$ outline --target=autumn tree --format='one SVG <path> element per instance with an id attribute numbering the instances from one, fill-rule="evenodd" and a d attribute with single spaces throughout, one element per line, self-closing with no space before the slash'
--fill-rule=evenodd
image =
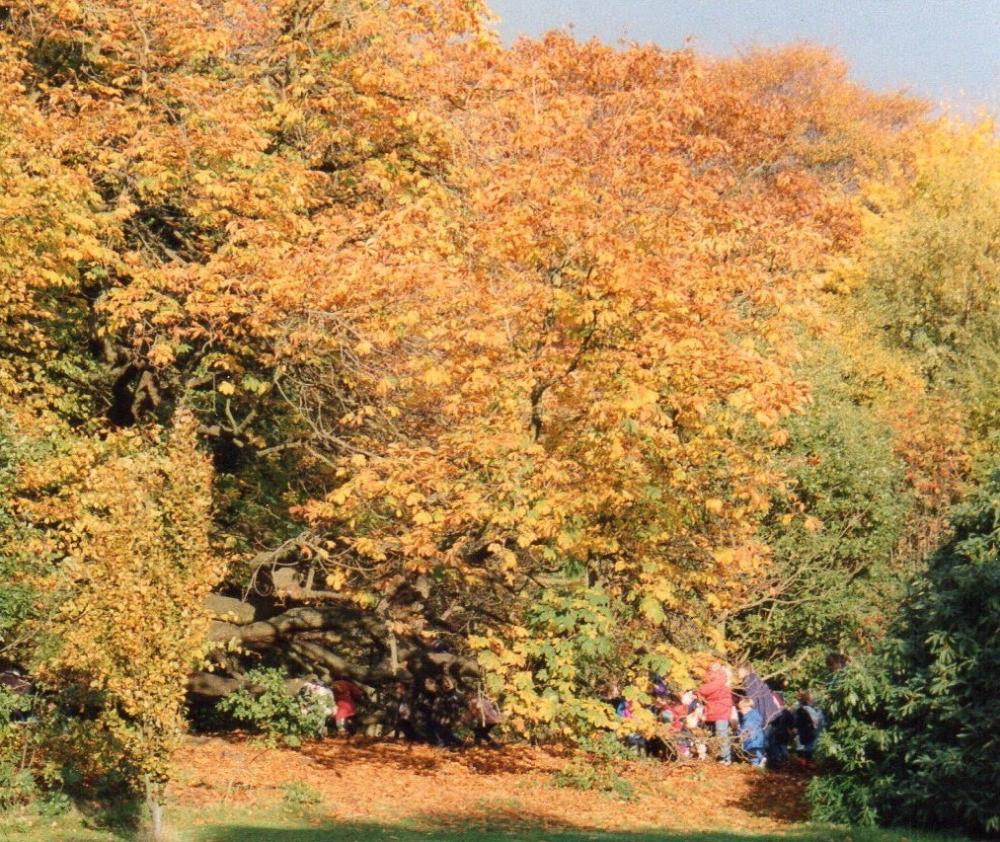
<path id="1" fill-rule="evenodd" d="M 448 638 L 457 649 L 468 629 L 497 671 L 495 687 L 515 688 L 510 703 L 550 718 L 594 686 L 571 681 L 553 703 L 550 666 L 539 672 L 525 608 L 537 599 L 578 600 L 573 612 L 609 612 L 633 643 L 610 668 L 638 679 L 691 648 L 722 645 L 718 619 L 751 591 L 768 559 L 755 531 L 781 478 L 769 454 L 787 437 L 781 421 L 804 406 L 809 387 L 793 371 L 797 353 L 791 323 L 808 315 L 830 252 L 849 248 L 860 232 L 855 204 L 843 193 L 845 173 L 867 171 L 870 136 L 892 137 L 915 111 L 894 101 L 856 130 L 841 167 L 831 171 L 805 154 L 785 155 L 791 137 L 808 153 L 807 120 L 785 121 L 789 100 L 808 114 L 795 84 L 765 97 L 751 87 L 714 106 L 726 70 L 704 68 L 693 56 L 637 48 L 621 52 L 554 35 L 507 52 L 481 52 L 456 116 L 467 135 L 464 254 L 430 282 L 406 319 L 415 326 L 413 343 L 394 375 L 399 439 L 366 439 L 362 450 L 341 461 L 342 481 L 323 499 L 302 507 L 323 542 L 309 561 L 338 590 L 365 586 L 366 599 L 385 603 L 398 628 Z M 739 121 L 761 110 L 775 122 L 755 146 L 736 146 Z M 846 124 L 857 119 L 867 95 L 834 76 L 846 104 L 837 116 Z M 536 630 L 546 639 L 552 631 L 544 621 Z"/>
<path id="2" fill-rule="evenodd" d="M 211 549 L 211 475 L 206 458 L 196 449 L 195 424 L 190 413 L 178 413 L 171 436 L 161 444 L 133 431 L 118 433 L 101 440 L 54 440 L 40 458 L 21 465 L 12 509 L 19 525 L 14 553 L 48 560 L 48 570 L 17 570 L 39 593 L 39 601 L 25 624 L 32 639 L 32 675 L 77 714 L 66 720 L 50 751 L 67 758 L 84 777 L 116 773 L 128 783 L 144 787 L 153 812 L 154 832 L 160 833 L 162 795 L 171 751 L 182 731 L 186 678 L 204 655 L 209 618 L 202 603 L 224 572 L 224 560 Z"/>
<path id="3" fill-rule="evenodd" d="M 871 186 L 865 250 L 843 279 L 846 285 L 857 290 L 859 305 L 892 345 L 908 355 L 934 388 L 961 393 L 968 407 L 970 430 L 981 441 L 995 438 L 996 407 L 991 396 L 995 394 L 996 303 L 1000 281 L 998 207 L 1000 200 L 1000 151 L 991 122 L 975 126 L 940 124 L 931 127 L 918 142 L 912 173 Z"/>

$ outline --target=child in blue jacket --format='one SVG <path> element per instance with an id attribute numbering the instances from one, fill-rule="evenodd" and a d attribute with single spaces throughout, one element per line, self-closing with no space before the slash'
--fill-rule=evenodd
<path id="1" fill-rule="evenodd" d="M 747 697 L 739 700 L 738 708 L 740 716 L 740 735 L 743 750 L 747 753 L 753 766 L 760 768 L 765 766 L 765 738 L 761 714 L 755 709 L 753 701 Z"/>

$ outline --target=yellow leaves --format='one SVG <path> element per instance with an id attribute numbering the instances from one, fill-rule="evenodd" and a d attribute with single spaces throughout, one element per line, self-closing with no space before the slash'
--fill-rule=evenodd
<path id="1" fill-rule="evenodd" d="M 224 396 L 230 396 L 235 394 L 236 389 L 233 383 L 229 381 L 222 381 L 217 386 L 217 391 Z"/>
<path id="2" fill-rule="evenodd" d="M 59 14 L 68 21 L 74 21 L 80 17 L 81 13 L 81 8 L 79 3 L 74 0 L 63 0 L 58 6 Z"/>
<path id="3" fill-rule="evenodd" d="M 713 555 L 715 560 L 721 567 L 730 567 L 733 565 L 735 558 L 735 553 L 733 549 L 729 548 L 725 548 L 714 551 Z"/>
<path id="4" fill-rule="evenodd" d="M 102 440 L 75 441 L 71 460 L 58 469 L 77 471 L 74 496 L 61 502 L 64 509 L 59 526 L 47 531 L 48 553 L 64 553 L 72 547 L 75 563 L 54 569 L 45 587 L 70 594 L 46 622 L 44 633 L 58 644 L 53 655 L 41 661 L 38 673 L 48 681 L 84 681 L 107 693 L 107 706 L 97 716 L 129 744 L 127 761 L 159 769 L 181 728 L 184 688 L 189 670 L 200 657 L 209 617 L 203 606 L 205 596 L 221 577 L 225 566 L 207 540 L 211 521 L 210 467 L 195 446 L 197 423 L 188 411 L 179 409 L 168 441 L 156 444 L 140 434 L 113 433 Z M 116 720 L 118 709 L 125 711 L 133 723 Z"/>
<path id="5" fill-rule="evenodd" d="M 704 504 L 705 508 L 710 514 L 720 515 L 724 508 L 724 503 L 721 499 L 715 498 L 708 498 Z"/>
<path id="6" fill-rule="evenodd" d="M 431 386 L 443 385 L 451 382 L 451 375 L 443 368 L 439 366 L 431 366 L 424 371 L 422 375 L 422 379 L 424 383 Z"/>
<path id="7" fill-rule="evenodd" d="M 328 500 L 337 506 L 343 506 L 351 495 L 353 491 L 353 487 L 352 483 L 348 482 L 331 492 L 328 496 Z"/>
<path id="8" fill-rule="evenodd" d="M 174 351 L 170 344 L 162 341 L 155 343 L 149 354 L 149 360 L 156 366 L 160 367 L 170 365 L 175 359 Z"/>
<path id="9" fill-rule="evenodd" d="M 354 540 L 353 544 L 354 550 L 361 556 L 376 561 L 384 561 L 387 557 L 382 543 L 378 540 L 366 537 L 360 537 Z"/>
<path id="10" fill-rule="evenodd" d="M 665 621 L 666 617 L 661 604 L 659 600 L 652 596 L 645 596 L 641 601 L 639 607 L 643 615 L 649 620 L 654 623 L 661 623 Z"/>
<path id="11" fill-rule="evenodd" d="M 790 437 L 789 432 L 785 429 L 776 429 L 771 434 L 769 440 L 772 447 L 779 448 L 785 446 L 789 441 Z"/>
<path id="12" fill-rule="evenodd" d="M 500 560 L 500 566 L 503 571 L 508 573 L 517 569 L 518 565 L 518 557 L 514 552 L 501 544 L 494 542 L 488 545 L 488 550 L 496 557 Z"/>
<path id="13" fill-rule="evenodd" d="M 347 575 L 343 569 L 337 568 L 326 575 L 325 582 L 328 588 L 335 591 L 339 591 L 343 588 L 347 581 Z"/>
<path id="14" fill-rule="evenodd" d="M 642 385 L 636 384 L 629 392 L 626 398 L 622 400 L 620 404 L 622 408 L 628 412 L 655 405 L 659 399 L 659 393 L 654 389 Z"/>

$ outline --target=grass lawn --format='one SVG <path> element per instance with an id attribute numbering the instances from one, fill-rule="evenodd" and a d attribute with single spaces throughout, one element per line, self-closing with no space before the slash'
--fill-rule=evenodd
<path id="1" fill-rule="evenodd" d="M 428 829 L 410 825 L 338 824 L 279 808 L 267 810 L 255 809 L 252 816 L 235 810 L 224 811 L 178 812 L 171 816 L 173 837 L 178 842 L 510 842 L 514 840 L 521 842 L 762 842 L 769 839 L 787 839 L 796 842 L 959 842 L 960 837 L 899 831 L 846 829 L 803 825 L 784 835 L 743 833 L 726 831 L 696 833 L 688 831 L 612 832 L 591 830 L 470 825 Z M 5 821 L 0 816 L 0 842 L 120 842 L 134 838 L 128 831 L 96 829 L 77 814 L 55 818 L 25 816 Z"/>
<path id="2" fill-rule="evenodd" d="M 421 830 L 394 827 L 329 825 L 307 828 L 299 828 L 258 823 L 212 827 L 190 838 L 199 842 L 314 842 L 433 842 L 510 842 L 517 839 L 526 842 L 755 842 L 777 838 L 772 835 L 749 835 L 722 831 L 701 833 L 660 831 L 645 833 L 622 833 L 574 830 L 489 829 L 480 827 Z M 882 831 L 863 831 L 805 827 L 795 832 L 779 838 L 807 842 L 922 842 L 955 842 L 951 837 Z"/>

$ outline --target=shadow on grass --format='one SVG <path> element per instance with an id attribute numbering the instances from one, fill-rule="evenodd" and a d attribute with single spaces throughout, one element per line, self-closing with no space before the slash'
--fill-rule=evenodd
<path id="1" fill-rule="evenodd" d="M 79 815 L 83 826 L 89 830 L 102 832 L 124 840 L 133 839 L 144 818 L 143 804 L 140 799 L 125 796 L 107 797 L 99 801 L 82 795 L 77 795 L 73 800 L 74 807 Z"/>
<path id="2" fill-rule="evenodd" d="M 316 820 L 308 827 L 289 828 L 276 825 L 244 823 L 206 828 L 193 838 L 198 842 L 513 842 L 656 842 L 764 842 L 777 839 L 793 842 L 950 842 L 961 838 L 886 830 L 863 830 L 842 828 L 800 827 L 784 833 L 760 832 L 660 830 L 618 832 L 553 824 L 541 817 L 525 816 L 523 821 L 482 824 L 476 823 L 463 826 L 451 822 L 439 827 L 424 821 L 417 825 L 392 825 L 349 823 L 334 823 Z"/>
<path id="3" fill-rule="evenodd" d="M 746 780 L 749 786 L 738 789 L 740 795 L 727 797 L 726 804 L 749 815 L 789 824 L 800 824 L 808 821 L 810 812 L 805 797 L 805 787 L 813 773 L 812 769 L 794 761 L 776 773 L 770 770 L 752 774 Z"/>
<path id="4" fill-rule="evenodd" d="M 564 829 L 504 829 L 479 827 L 416 829 L 394 826 L 324 823 L 313 827 L 296 829 L 246 825 L 237 825 L 207 830 L 197 837 L 198 842 L 510 842 L 514 840 L 521 842 L 762 842 L 776 838 L 771 834 L 750 834 L 702 832 L 660 831 L 618 833 L 605 831 Z M 791 842 L 832 842 L 846 839 L 846 835 L 798 833 L 780 837 Z"/>

